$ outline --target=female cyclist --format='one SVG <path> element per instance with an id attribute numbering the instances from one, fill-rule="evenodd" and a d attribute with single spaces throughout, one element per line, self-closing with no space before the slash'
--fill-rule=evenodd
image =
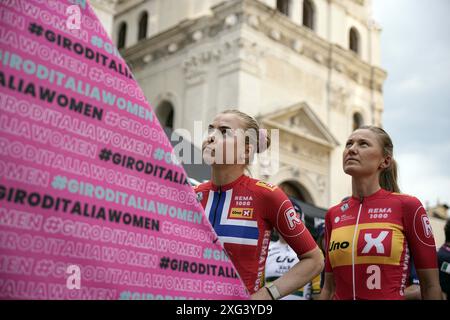
<path id="1" fill-rule="evenodd" d="M 271 143 L 265 130 L 260 130 L 258 123 L 253 117 L 236 110 L 227 110 L 217 115 L 209 127 L 209 134 L 202 147 L 204 160 L 212 167 L 211 180 L 196 187 L 195 191 L 203 206 L 206 214 L 218 237 L 253 299 L 278 299 L 304 286 L 323 269 L 323 255 L 284 192 L 275 185 L 254 179 L 244 174 L 255 153 L 263 152 Z M 283 236 L 299 257 L 300 261 L 279 279 L 264 287 L 264 271 L 271 231 L 274 227 Z"/>
<path id="2" fill-rule="evenodd" d="M 419 279 L 423 299 L 440 299 L 440 294 L 435 242 L 425 209 L 417 198 L 399 193 L 396 163 L 393 157 L 393 145 L 389 136 L 383 129 L 373 126 L 363 126 L 353 132 L 347 140 L 343 154 L 343 171 L 352 177 L 352 195 L 327 212 L 325 222 L 327 248 L 325 266 L 325 281 L 320 299 L 404 299 L 404 290 L 408 284 L 410 255 L 413 258 Z"/>

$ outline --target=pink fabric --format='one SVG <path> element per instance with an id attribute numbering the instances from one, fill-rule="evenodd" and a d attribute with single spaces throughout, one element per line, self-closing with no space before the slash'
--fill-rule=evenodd
<path id="1" fill-rule="evenodd" d="M 0 299 L 247 299 L 248 295 L 230 262 L 225 255 L 190 186 L 183 168 L 172 160 L 173 150 L 142 91 L 88 4 L 80 3 L 81 29 L 69 30 L 66 24 L 68 17 L 66 10 L 73 2 L 17 0 L 0 2 Z"/>

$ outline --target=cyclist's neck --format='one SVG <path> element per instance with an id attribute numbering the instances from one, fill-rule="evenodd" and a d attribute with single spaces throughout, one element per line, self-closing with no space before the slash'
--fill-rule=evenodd
<path id="1" fill-rule="evenodd" d="M 212 167 L 211 178 L 212 183 L 217 186 L 223 186 L 231 183 L 238 179 L 238 178 L 244 174 L 245 166 L 243 165 L 217 165 Z"/>
<path id="2" fill-rule="evenodd" d="M 381 188 L 380 186 L 378 177 L 369 177 L 365 178 L 361 177 L 355 178 L 357 177 L 353 177 L 352 182 L 352 196 L 359 199 L 367 197 L 377 192 Z"/>

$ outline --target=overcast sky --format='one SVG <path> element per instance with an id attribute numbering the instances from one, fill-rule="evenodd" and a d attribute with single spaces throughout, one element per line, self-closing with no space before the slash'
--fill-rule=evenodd
<path id="1" fill-rule="evenodd" d="M 381 38 L 382 68 L 389 72 L 384 87 L 384 112 L 383 119 L 384 127 L 393 139 L 395 157 L 399 163 L 400 173 L 400 187 L 403 193 L 408 193 L 416 196 L 425 204 L 435 205 L 437 200 L 450 205 L 450 40 L 450 0 L 373 0 L 373 14 L 376 21 L 383 29 Z"/>

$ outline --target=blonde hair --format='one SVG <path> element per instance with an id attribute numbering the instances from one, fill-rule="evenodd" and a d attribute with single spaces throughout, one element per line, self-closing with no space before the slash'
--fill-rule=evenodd
<path id="1" fill-rule="evenodd" d="M 384 189 L 393 192 L 400 193 L 400 189 L 397 182 L 398 168 L 397 162 L 395 160 L 393 154 L 393 144 L 391 139 L 387 132 L 381 128 L 376 126 L 368 125 L 364 125 L 355 130 L 362 129 L 370 130 L 370 131 L 376 134 L 378 140 L 383 150 L 383 156 L 390 156 L 392 160 L 390 166 L 381 171 L 379 176 L 380 186 Z"/>
<path id="2" fill-rule="evenodd" d="M 257 135 L 250 135 L 246 136 L 246 143 L 253 145 L 256 153 L 262 153 L 270 147 L 271 140 L 269 135 L 267 129 L 261 129 L 257 120 L 253 117 L 245 113 L 235 109 L 229 109 L 220 113 L 223 114 L 233 114 L 237 116 L 241 119 L 244 126 L 244 131 L 253 130 Z M 256 141 L 254 140 L 256 136 Z"/>

